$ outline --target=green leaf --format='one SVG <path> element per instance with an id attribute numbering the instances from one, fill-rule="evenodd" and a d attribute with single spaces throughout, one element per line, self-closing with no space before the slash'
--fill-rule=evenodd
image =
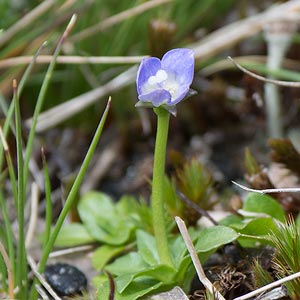
<path id="1" fill-rule="evenodd" d="M 95 238 L 93 238 L 82 224 L 78 223 L 71 223 L 63 226 L 59 232 L 59 233 L 55 242 L 55 246 L 58 247 L 72 247 L 89 243 L 94 242 L 95 242 Z"/>
<path id="2" fill-rule="evenodd" d="M 137 212 L 139 208 L 139 204 L 137 200 L 137 199 L 132 196 L 127 195 L 123 195 L 116 204 L 116 207 L 117 211 L 123 215 L 128 215 Z"/>
<path id="3" fill-rule="evenodd" d="M 176 268 L 178 268 L 181 263 L 182 259 L 186 256 L 187 252 L 187 249 L 185 244 L 181 235 L 177 235 L 176 237 L 169 240 L 169 245 L 172 256 L 172 258 Z"/>
<path id="4" fill-rule="evenodd" d="M 92 263 L 93 267 L 97 270 L 101 270 L 110 260 L 121 253 L 125 250 L 125 246 L 117 246 L 107 245 L 103 245 L 94 251 L 91 260 L 92 258 Z"/>
<path id="5" fill-rule="evenodd" d="M 243 234 L 251 236 L 250 238 L 241 236 L 238 240 L 240 244 L 244 247 L 256 247 L 260 245 L 266 244 L 270 244 L 271 243 L 269 237 L 269 235 L 273 232 L 275 232 L 276 228 L 277 228 L 273 218 L 269 217 L 270 218 L 260 218 L 254 219 L 246 223 L 245 223 L 244 227 L 239 230 L 240 233 Z"/>
<path id="6" fill-rule="evenodd" d="M 112 264 L 108 265 L 105 269 L 112 273 L 114 275 L 120 276 L 120 275 L 136 273 L 149 267 L 149 265 L 145 262 L 140 254 L 136 252 L 131 252 L 127 254 L 116 259 Z"/>
<path id="7" fill-rule="evenodd" d="M 119 213 L 111 198 L 103 193 L 93 192 L 89 192 L 83 196 L 80 200 L 78 207 L 79 214 L 84 224 L 92 236 L 99 241 L 103 242 L 107 244 L 116 245 L 121 245 L 129 241 L 132 237 L 132 233 L 135 228 L 132 222 L 130 222 L 128 217 Z"/>
<path id="8" fill-rule="evenodd" d="M 237 215 L 230 215 L 226 217 L 219 222 L 219 225 L 227 226 L 231 226 L 230 227 L 235 224 L 241 224 L 243 220 L 242 217 L 241 217 Z"/>
<path id="9" fill-rule="evenodd" d="M 155 238 L 146 232 L 141 230 L 136 231 L 137 244 L 138 252 L 142 257 L 145 262 L 151 266 L 158 265 L 159 263 L 159 258 L 156 245 Z"/>
<path id="10" fill-rule="evenodd" d="M 117 276 L 115 279 L 116 286 L 119 293 L 122 294 L 126 291 L 129 286 L 135 282 L 147 277 L 154 279 L 157 281 L 167 283 L 173 282 L 176 275 L 176 270 L 168 266 L 156 264 L 152 266 L 148 264 L 144 261 L 143 257 L 140 253 L 136 252 L 131 252 L 119 258 L 105 268 L 108 271 L 112 274 Z M 143 237 L 150 240 L 154 237 L 148 235 L 144 232 L 140 231 L 139 234 L 140 244 Z M 151 262 L 154 257 L 152 257 L 152 253 L 143 253 Z M 145 243 L 142 247 L 144 247 Z"/>
<path id="11" fill-rule="evenodd" d="M 149 278 L 154 279 L 165 284 L 169 284 L 173 282 L 175 277 L 176 273 L 175 269 L 165 265 L 158 265 L 153 267 L 149 267 L 139 272 L 137 272 L 130 274 L 126 274 L 122 276 L 117 277 L 115 280 L 118 292 L 121 294 L 125 293 L 125 292 L 130 285 L 143 279 L 144 278 Z"/>
<path id="12" fill-rule="evenodd" d="M 151 278 L 140 278 L 140 279 L 133 282 L 124 293 L 120 294 L 117 290 L 115 291 L 114 300 L 135 300 L 140 298 L 148 294 L 157 290 L 164 285 L 163 284 L 163 283 Z M 101 284 L 98 290 L 97 295 L 97 299 L 100 300 L 109 299 L 110 288 L 109 283 L 107 280 L 105 283 Z"/>
<path id="13" fill-rule="evenodd" d="M 238 238 L 238 233 L 234 230 L 231 228 L 219 225 L 218 226 L 210 227 L 200 231 L 198 236 L 198 240 L 195 246 L 197 252 L 206 252 L 217 249 L 218 248 L 235 240 Z"/>
<path id="14" fill-rule="evenodd" d="M 246 211 L 251 212 L 262 213 L 267 214 L 281 221 L 283 223 L 285 219 L 285 215 L 283 210 L 280 204 L 270 196 L 256 193 L 249 193 L 245 200 L 245 202 L 243 206 L 243 210 Z"/>

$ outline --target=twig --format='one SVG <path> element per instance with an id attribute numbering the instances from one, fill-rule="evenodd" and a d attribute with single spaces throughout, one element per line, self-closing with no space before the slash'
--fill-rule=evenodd
<path id="1" fill-rule="evenodd" d="M 300 188 L 284 188 L 266 189 L 260 189 L 262 190 L 257 189 L 253 189 L 245 186 L 234 181 L 232 181 L 232 183 L 244 190 L 251 192 L 254 192 L 262 194 L 273 193 L 291 192 L 300 192 Z"/>
<path id="2" fill-rule="evenodd" d="M 286 87 L 299 88 L 300 86 L 300 82 L 281 81 L 263 77 L 252 72 L 243 67 L 239 64 L 233 59 L 229 56 L 228 59 L 239 69 L 243 72 L 247 74 L 252 77 L 264 82 L 272 83 L 278 85 Z"/>
<path id="3" fill-rule="evenodd" d="M 142 13 L 150 9 L 173 0 L 151 0 L 153 1 L 148 1 L 142 4 L 124 11 L 108 18 L 105 20 L 93 26 L 87 28 L 78 33 L 73 35 L 70 39 L 73 42 L 77 41 L 82 40 L 110 27 L 123 21 L 129 18 Z"/>
<path id="4" fill-rule="evenodd" d="M 262 293 L 268 290 L 276 287 L 284 283 L 300 277 L 300 272 L 298 272 L 278 280 L 262 287 L 251 292 L 242 296 L 232 299 L 235 300 L 243 300 L 248 299 L 252 297 Z"/>
<path id="5" fill-rule="evenodd" d="M 180 218 L 176 216 L 175 219 L 176 222 L 180 232 L 183 238 L 187 248 L 189 252 L 194 265 L 200 281 L 212 294 L 215 294 L 216 298 L 220 300 L 226 300 L 216 289 L 206 276 L 203 269 L 195 248 L 189 234 L 185 224 L 183 220 Z"/>
<path id="6" fill-rule="evenodd" d="M 62 64 L 129 64 L 140 63 L 142 59 L 148 56 L 91 56 L 87 57 L 81 56 L 58 56 L 55 63 Z M 0 60 L 0 68 L 5 68 L 18 65 L 22 65 L 27 64 L 31 62 L 34 56 L 19 56 L 16 57 Z M 36 64 L 47 64 L 51 62 L 54 56 L 51 55 L 40 55 L 36 60 Z"/>
<path id="7" fill-rule="evenodd" d="M 31 208 L 29 224 L 27 233 L 25 241 L 26 248 L 29 248 L 30 245 L 35 232 L 36 224 L 37 223 L 38 209 L 39 190 L 38 185 L 34 182 L 33 181 L 31 188 L 31 193 L 32 191 L 31 198 Z"/>
<path id="8" fill-rule="evenodd" d="M 34 274 L 38 279 L 40 282 L 48 292 L 53 298 L 55 300 L 62 300 L 56 293 L 48 283 L 45 279 L 37 270 L 37 266 L 33 259 L 30 255 L 27 255 L 27 260 Z"/>
<path id="9" fill-rule="evenodd" d="M 45 0 L 39 5 L 28 13 L 28 14 L 24 16 L 16 23 L 0 35 L 0 47 L 2 46 L 8 41 L 16 34 L 25 27 L 30 24 L 39 17 L 52 7 L 55 3 L 55 1 L 53 0 Z"/>
<path id="10" fill-rule="evenodd" d="M 208 212 L 204 210 L 193 202 L 181 192 L 180 191 L 176 189 L 176 193 L 185 203 L 196 211 L 201 215 L 209 219 L 214 225 L 218 225 L 218 222 L 213 219 Z"/>

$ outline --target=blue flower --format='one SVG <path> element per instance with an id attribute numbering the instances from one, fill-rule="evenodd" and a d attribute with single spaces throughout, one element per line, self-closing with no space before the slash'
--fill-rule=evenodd
<path id="1" fill-rule="evenodd" d="M 137 106 L 152 106 L 156 107 L 163 106 L 170 111 L 177 104 L 186 97 L 190 89 L 194 74 L 194 54 L 192 50 L 182 48 L 181 48 L 168 51 L 161 60 L 155 57 L 151 57 L 143 59 L 138 69 L 136 82 L 139 102 L 138 101 Z"/>

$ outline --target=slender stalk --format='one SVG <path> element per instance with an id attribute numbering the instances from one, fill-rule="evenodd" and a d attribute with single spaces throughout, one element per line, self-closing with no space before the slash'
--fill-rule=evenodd
<path id="1" fill-rule="evenodd" d="M 157 130 L 155 146 L 153 172 L 152 191 L 151 206 L 153 218 L 153 225 L 156 242 L 157 249 L 161 264 L 172 266 L 173 265 L 169 250 L 166 229 L 164 216 L 163 197 L 163 185 L 165 173 L 165 165 L 166 149 L 168 133 L 170 115 L 168 111 L 161 107 L 153 109 L 157 116 Z"/>
<path id="2" fill-rule="evenodd" d="M 23 180 L 24 170 L 23 168 L 24 164 L 23 158 L 22 139 L 21 119 L 19 101 L 17 93 L 17 83 L 15 79 L 13 82 L 15 109 L 16 139 L 17 151 L 17 169 L 18 179 L 17 186 L 18 190 L 17 201 L 17 208 L 18 230 L 18 241 L 17 264 L 17 278 L 16 282 L 18 287 L 20 291 L 19 297 L 23 300 L 27 292 L 27 274 L 26 251 L 25 247 L 24 216 L 25 196 Z"/>

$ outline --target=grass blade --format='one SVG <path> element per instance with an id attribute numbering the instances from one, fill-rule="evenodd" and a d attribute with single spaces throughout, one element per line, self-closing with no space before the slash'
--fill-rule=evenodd
<path id="1" fill-rule="evenodd" d="M 17 196 L 17 206 L 18 232 L 18 241 L 17 264 L 17 274 L 16 283 L 19 288 L 19 296 L 22 300 L 25 297 L 27 288 L 27 270 L 26 255 L 25 242 L 24 221 L 24 217 L 25 195 L 23 181 L 24 170 L 23 167 L 24 163 L 23 158 L 22 135 L 21 120 L 19 101 L 17 90 L 17 82 L 15 79 L 13 82 L 13 87 L 14 95 L 13 100 L 15 108 L 15 114 L 16 136 L 17 160 L 17 187 L 18 191 Z"/>
<path id="2" fill-rule="evenodd" d="M 46 207 L 45 226 L 45 234 L 43 243 L 44 249 L 46 245 L 46 244 L 49 239 L 51 231 L 52 217 L 52 212 L 51 193 L 51 186 L 48 168 L 44 148 L 42 148 L 41 153 L 42 153 L 43 167 L 44 175 L 45 189 Z"/>
<path id="3" fill-rule="evenodd" d="M 73 15 L 62 36 L 59 41 L 54 53 L 53 58 L 50 64 L 46 73 L 45 78 L 41 87 L 39 95 L 37 101 L 34 113 L 27 143 L 24 161 L 24 179 L 23 183 L 26 187 L 28 177 L 29 167 L 29 163 L 31 156 L 32 152 L 36 126 L 38 117 L 41 111 L 50 82 L 56 64 L 56 60 L 61 50 L 63 44 L 76 22 L 76 15 Z"/>
<path id="4" fill-rule="evenodd" d="M 59 216 L 47 243 L 43 250 L 42 256 L 39 265 L 38 272 L 41 273 L 43 272 L 46 265 L 47 260 L 60 230 L 67 215 L 71 208 L 73 203 L 76 198 L 81 184 L 97 145 L 101 136 L 105 121 L 107 117 L 111 102 L 111 98 L 109 98 L 107 105 L 97 128 L 94 136 L 87 153 L 77 176 L 74 182 L 70 192 L 67 198 L 64 206 Z M 31 289 L 30 299 L 36 299 L 36 292 L 34 288 L 36 282 L 36 278 Z"/>
<path id="5" fill-rule="evenodd" d="M 15 136 L 15 126 L 12 120 L 13 120 L 14 105 L 14 101 L 12 101 L 8 109 L 5 106 L 4 98 L 0 96 L 0 98 L 1 108 L 6 118 L 4 123 L 3 130 L 3 134 L 4 138 L 6 138 L 8 134 L 9 129 L 10 127 Z M 44 42 L 36 52 L 27 68 L 26 69 L 22 77 L 18 86 L 18 91 L 17 91 L 19 99 L 21 94 L 29 76 L 36 62 L 37 58 L 42 50 L 46 44 L 46 42 Z M 3 147 L 0 147 L 0 170 L 2 170 L 3 162 L 3 151 L 4 151 Z"/>

